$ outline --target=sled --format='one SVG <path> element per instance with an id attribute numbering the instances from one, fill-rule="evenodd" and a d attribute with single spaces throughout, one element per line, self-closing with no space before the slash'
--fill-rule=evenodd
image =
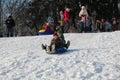
<path id="1" fill-rule="evenodd" d="M 49 35 L 55 33 L 51 30 L 48 30 L 43 29 L 39 30 L 38 34 L 41 35 Z"/>
<path id="2" fill-rule="evenodd" d="M 47 54 L 61 54 L 67 52 L 67 48 L 63 47 L 61 48 L 59 48 L 55 51 L 46 51 Z"/>

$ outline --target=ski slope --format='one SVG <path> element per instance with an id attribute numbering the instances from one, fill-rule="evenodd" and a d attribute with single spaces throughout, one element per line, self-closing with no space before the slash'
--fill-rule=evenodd
<path id="1" fill-rule="evenodd" d="M 43 50 L 41 48 L 41 44 L 50 44 L 50 40 L 52 39 L 52 35 L 48 35 L 20 37 L 0 38 L 0 80 L 120 80 L 120 31 L 115 31 L 117 32 L 96 33 L 69 33 L 64 34 L 66 40 L 70 40 L 71 42 L 68 52 L 67 52 L 63 54 L 51 54 L 53 55 L 48 54 Z"/>

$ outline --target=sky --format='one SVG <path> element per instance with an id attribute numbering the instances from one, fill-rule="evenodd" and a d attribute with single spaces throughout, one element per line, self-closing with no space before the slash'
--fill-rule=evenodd
<path id="1" fill-rule="evenodd" d="M 64 34 L 66 41 L 70 39 L 71 44 L 67 52 L 66 52 L 62 54 L 48 54 L 41 48 L 41 44 L 45 44 L 49 45 L 51 40 L 53 36 L 51 35 L 28 36 L 24 37 L 14 37 L 6 38 L 8 37 L 0 38 L 0 80 L 120 80 L 120 31 L 115 31 L 115 32 L 95 33 L 66 33 Z"/>

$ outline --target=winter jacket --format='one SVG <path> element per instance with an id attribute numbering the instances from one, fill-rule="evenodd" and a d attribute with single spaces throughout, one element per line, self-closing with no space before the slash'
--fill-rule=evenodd
<path id="1" fill-rule="evenodd" d="M 15 25 L 15 23 L 13 19 L 7 19 L 5 22 L 5 23 L 7 26 L 8 27 L 14 27 Z"/>
<path id="2" fill-rule="evenodd" d="M 64 21 L 66 22 L 70 20 L 70 16 L 69 11 L 65 10 L 64 13 Z"/>
<path id="3" fill-rule="evenodd" d="M 81 11 L 79 13 L 79 17 L 81 17 L 81 21 L 83 22 L 87 22 L 86 21 L 88 17 L 88 13 L 86 9 L 81 9 Z"/>
<path id="4" fill-rule="evenodd" d="M 48 25 L 46 25 L 45 28 L 45 30 L 51 30 L 50 26 Z"/>
<path id="5" fill-rule="evenodd" d="M 55 39 L 53 38 L 51 41 L 51 42 L 50 46 L 55 45 L 55 50 L 59 48 L 62 48 L 63 47 L 62 42 L 63 41 L 59 38 Z"/>

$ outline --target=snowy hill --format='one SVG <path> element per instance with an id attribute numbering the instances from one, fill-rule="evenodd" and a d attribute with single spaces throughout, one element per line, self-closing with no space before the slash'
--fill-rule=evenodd
<path id="1" fill-rule="evenodd" d="M 5 38 L 1 38 L 0 41 L 0 80 L 120 80 L 120 31 L 115 31 L 117 32 L 99 33 L 71 33 L 65 34 L 65 39 L 71 41 L 71 44 L 69 49 L 67 53 L 61 54 L 53 54 L 55 55 L 46 54 L 44 50 L 41 49 L 41 44 L 50 44 L 50 41 L 53 35 L 26 37 L 21 37 Z"/>

